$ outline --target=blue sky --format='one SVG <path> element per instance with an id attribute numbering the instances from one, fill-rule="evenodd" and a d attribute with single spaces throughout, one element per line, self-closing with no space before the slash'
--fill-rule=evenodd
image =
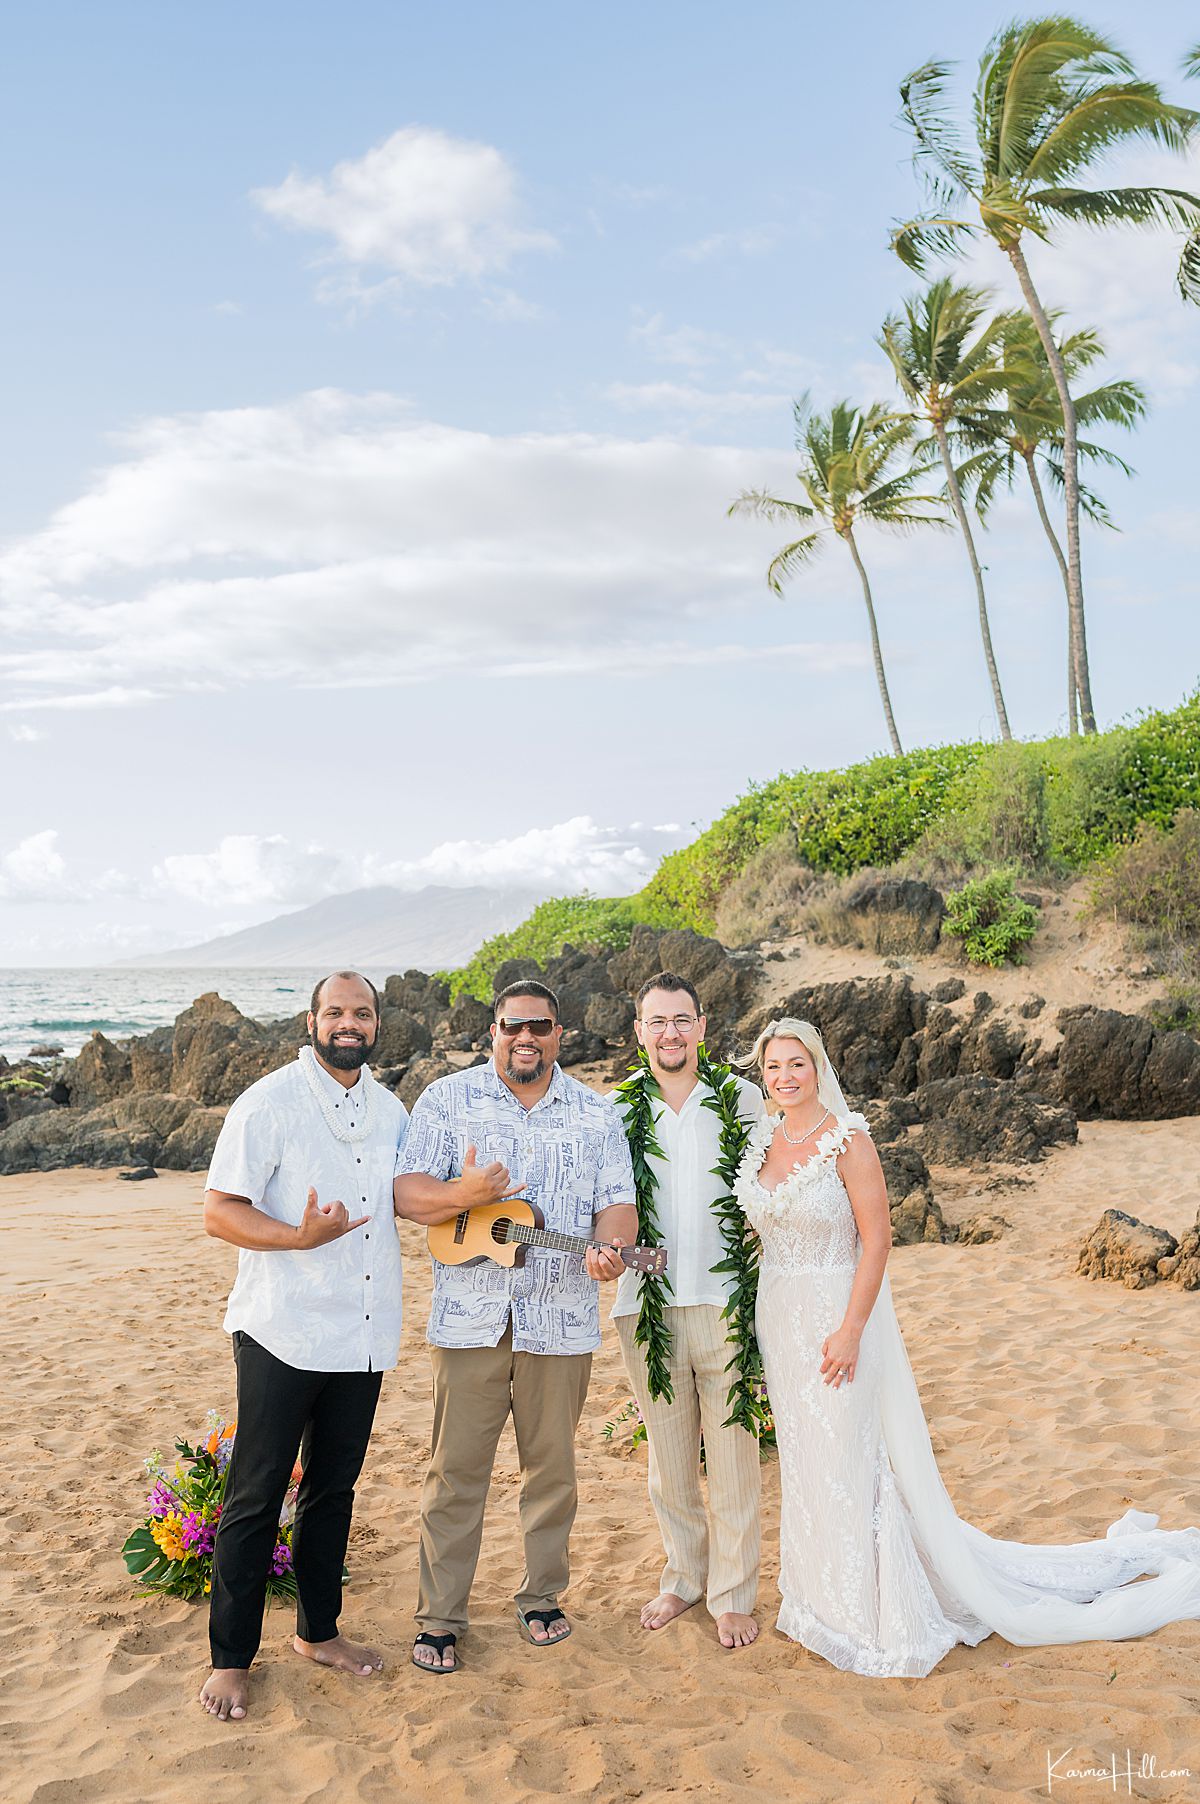
<path id="1" fill-rule="evenodd" d="M 914 285 L 887 249 L 888 222 L 919 202 L 895 112 L 899 77 L 930 54 L 962 60 L 962 83 L 1002 13 L 992 5 L 922 6 L 918 16 L 789 6 L 444 6 L 47 6 L 23 19 L 6 105 L 9 279 L 0 295 L 7 480 L 0 501 L 5 808 L 0 833 L 0 961 L 65 962 L 182 943 L 364 881 L 490 880 L 621 888 L 757 777 L 868 756 L 885 745 L 854 574 L 836 548 L 780 603 L 761 582 L 778 530 L 723 517 L 740 487 L 791 482 L 791 397 L 888 392 L 875 337 L 883 314 Z M 1154 411 L 1126 450 L 1139 476 L 1103 484 L 1122 534 L 1091 535 L 1086 550 L 1095 693 L 1104 719 L 1177 700 L 1197 679 L 1194 409 L 1200 389 L 1200 316 L 1174 297 L 1169 239 L 1069 238 L 1036 263 L 1045 296 L 1109 338 L 1112 370 L 1145 382 Z M 962 547 L 948 538 L 866 542 L 898 722 L 907 745 L 992 731 Z M 1063 722 L 1061 601 L 1031 513 L 1021 498 L 1002 510 L 985 542 L 996 646 L 1016 731 L 1051 732 Z M 1190 8 L 1149 4 L 1120 38 L 1181 102 L 1178 58 L 1198 29 Z M 1200 168 L 1143 154 L 1117 173 L 1200 188 Z M 980 253 L 969 275 L 1000 282 L 1005 272 Z"/>

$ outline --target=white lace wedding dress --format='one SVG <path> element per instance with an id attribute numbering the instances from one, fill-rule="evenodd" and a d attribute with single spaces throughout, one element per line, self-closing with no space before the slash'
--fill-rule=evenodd
<path id="1" fill-rule="evenodd" d="M 940 1478 L 886 1278 L 864 1332 L 855 1380 L 836 1389 L 820 1377 L 821 1343 L 842 1321 L 862 1245 L 836 1161 L 852 1133 L 869 1131 L 863 1116 L 851 1114 L 821 1138 L 813 1158 L 770 1192 L 757 1179 L 776 1121 L 757 1124 L 738 1173 L 737 1198 L 762 1241 L 757 1327 L 777 1433 L 782 1496 L 779 1630 L 840 1668 L 871 1676 L 924 1676 L 958 1643 L 976 1644 L 993 1631 L 1022 1646 L 1136 1637 L 1173 1620 L 1200 1617 L 1200 1530 L 1157 1531 L 1157 1517 L 1131 1509 L 1098 1540 L 1043 1547 L 993 1539 L 958 1517 Z"/>

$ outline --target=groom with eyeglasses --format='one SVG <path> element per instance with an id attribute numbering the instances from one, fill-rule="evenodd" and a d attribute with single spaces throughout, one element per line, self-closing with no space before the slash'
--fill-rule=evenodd
<path id="1" fill-rule="evenodd" d="M 464 1267 L 435 1262 L 430 1327 L 434 1405 L 431 1457 L 422 1497 L 417 1638 L 411 1656 L 418 1669 L 438 1677 L 457 1670 L 457 1640 L 465 1632 L 496 1446 L 509 1414 L 513 1418 L 521 1476 L 519 1504 L 526 1570 L 515 1599 L 522 1632 L 537 1647 L 554 1646 L 572 1632 L 558 1599 L 569 1578 L 568 1543 L 577 1503 L 574 1440 L 600 1335 L 598 1281 L 613 1282 L 625 1267 L 617 1254 L 592 1249 L 582 1256 L 530 1245 L 523 1265 L 507 1268 L 488 1260 Z M 631 1160 L 621 1120 L 611 1103 L 562 1072 L 556 1061 L 563 1032 L 555 993 L 535 980 L 520 980 L 495 997 L 491 1062 L 450 1074 L 430 1085 L 416 1103 L 394 1187 L 397 1214 L 425 1226 L 450 1220 L 465 1210 L 518 1194 L 540 1207 L 547 1230 L 620 1246 L 636 1240 L 637 1213 Z"/>

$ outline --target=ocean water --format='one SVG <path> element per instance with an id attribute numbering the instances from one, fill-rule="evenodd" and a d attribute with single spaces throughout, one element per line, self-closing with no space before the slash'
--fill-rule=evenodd
<path id="1" fill-rule="evenodd" d="M 0 968 L 0 1052 L 11 1061 L 26 1055 L 34 1044 L 59 1043 L 67 1056 L 77 1053 L 95 1029 L 116 1040 L 170 1023 L 201 994 L 213 990 L 256 1019 L 286 1018 L 306 1007 L 314 981 L 324 973 L 304 970 L 200 969 L 109 969 L 58 969 Z"/>

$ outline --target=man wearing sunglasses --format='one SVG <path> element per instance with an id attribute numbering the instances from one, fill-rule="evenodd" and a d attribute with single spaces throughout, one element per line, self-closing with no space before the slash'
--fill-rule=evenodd
<path id="1" fill-rule="evenodd" d="M 437 1676 L 457 1670 L 456 1643 L 466 1628 L 496 1445 L 511 1412 L 521 1473 L 520 1510 L 526 1567 L 515 1605 L 526 1638 L 539 1647 L 554 1645 L 572 1632 L 557 1600 L 569 1577 L 568 1543 L 577 1505 L 574 1440 L 600 1335 L 597 1283 L 615 1281 L 625 1267 L 617 1254 L 592 1249 L 582 1256 L 530 1246 L 523 1266 L 434 1264 L 434 1289 L 429 1326 L 434 1402 L 431 1458 L 422 1497 L 419 1594 L 413 1663 Z M 556 1059 L 563 1032 L 555 993 L 536 980 L 521 980 L 501 992 L 495 1000 L 491 1062 L 439 1078 L 417 1099 L 395 1186 L 396 1212 L 424 1226 L 448 1220 L 467 1209 L 518 1193 L 539 1207 L 548 1230 L 621 1246 L 636 1239 L 637 1214 L 631 1159 L 620 1118 L 611 1103 L 561 1071 Z"/>

